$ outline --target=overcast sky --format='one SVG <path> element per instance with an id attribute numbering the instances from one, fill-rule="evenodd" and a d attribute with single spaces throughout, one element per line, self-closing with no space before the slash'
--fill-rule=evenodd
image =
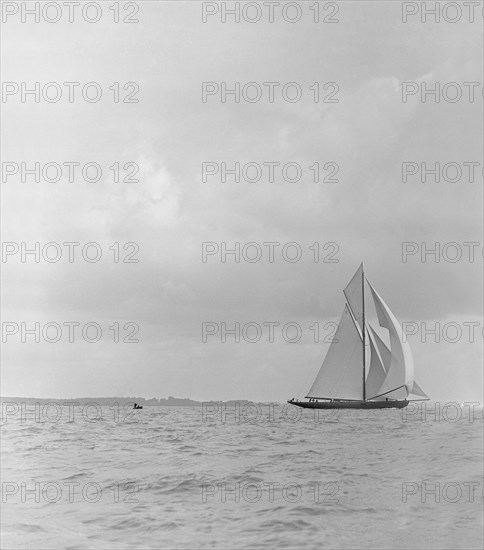
<path id="1" fill-rule="evenodd" d="M 290 24 L 277 15 L 274 23 L 221 23 L 218 15 L 202 23 L 201 2 L 141 2 L 137 24 L 112 24 L 107 8 L 99 22 L 21 23 L 13 16 L 3 28 L 2 80 L 16 82 L 98 82 L 104 93 L 99 103 L 84 102 L 77 93 L 74 103 L 21 102 L 19 93 L 2 104 L 3 162 L 98 162 L 104 174 L 98 183 L 62 180 L 54 183 L 11 176 L 2 185 L 2 240 L 12 242 L 98 242 L 104 254 L 98 263 L 85 262 L 77 252 L 74 262 L 21 262 L 19 253 L 3 263 L 3 321 L 21 323 L 97 322 L 104 329 L 100 342 L 67 341 L 67 328 L 58 343 L 22 341 L 17 333 L 3 345 L 2 395 L 44 397 L 107 396 L 177 396 L 203 400 L 241 398 L 274 401 L 305 394 L 320 366 L 327 344 L 315 343 L 310 326 L 336 320 L 344 308 L 343 290 L 362 260 L 367 276 L 401 322 L 456 324 L 463 330 L 461 340 L 452 344 L 453 332 L 423 342 L 420 333 L 409 337 L 415 360 L 416 379 L 433 400 L 482 401 L 482 113 L 482 22 L 422 23 L 417 15 L 402 24 L 401 2 L 340 2 L 337 24 L 315 24 L 305 1 L 300 22 Z M 201 163 L 296 162 L 304 169 L 301 182 L 269 181 L 266 173 L 258 183 L 221 181 L 219 175 L 202 180 Z M 286 343 L 277 326 L 271 343 L 266 328 L 259 343 L 222 341 L 219 334 L 202 341 L 202 322 L 248 323 L 299 323 L 303 335 L 298 343 Z M 480 162 L 474 183 L 464 176 L 459 182 L 422 183 L 417 175 L 402 183 L 402 162 Z M 202 102 L 202 82 L 280 82 L 274 102 L 220 101 L 220 93 Z M 402 82 L 479 82 L 475 100 L 421 102 L 416 94 L 402 102 Z M 266 249 L 259 263 L 220 261 L 220 253 L 202 262 L 202 242 L 223 243 L 232 249 L 235 242 L 280 242 L 272 264 Z M 460 243 L 464 254 L 459 262 L 420 260 L 420 252 L 402 262 L 402 242 Z M 113 183 L 110 167 L 114 162 L 139 164 L 139 183 Z M 113 263 L 110 247 L 114 242 L 139 244 L 138 263 Z M 139 343 L 113 343 L 112 323 L 137 322 Z M 137 82 L 139 103 L 112 102 L 112 83 Z M 315 103 L 309 85 L 336 81 L 338 103 Z M 312 182 L 314 162 L 339 164 L 338 183 Z M 280 90 L 286 82 L 299 82 L 304 96 L 293 104 L 281 98 Z M 302 260 L 290 264 L 279 252 L 288 241 L 300 244 Z M 309 247 L 315 243 L 337 243 L 323 250 L 317 264 Z M 479 242 L 472 262 L 463 242 Z M 464 323 L 479 322 L 473 342 Z M 333 250 L 335 263 L 321 261 Z"/>

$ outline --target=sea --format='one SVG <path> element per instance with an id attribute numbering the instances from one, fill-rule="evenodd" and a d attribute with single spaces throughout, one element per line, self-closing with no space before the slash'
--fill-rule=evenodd
<path id="1" fill-rule="evenodd" d="M 415 404 L 404 410 L 367 410 L 313 411 L 277 403 L 242 404 L 212 402 L 192 407 L 145 406 L 141 411 L 119 406 L 39 406 L 39 411 L 22 414 L 21 404 L 11 404 L 2 419 L 2 508 L 2 549 L 306 549 L 481 549 L 483 544 L 483 408 L 427 403 L 425 411 Z"/>

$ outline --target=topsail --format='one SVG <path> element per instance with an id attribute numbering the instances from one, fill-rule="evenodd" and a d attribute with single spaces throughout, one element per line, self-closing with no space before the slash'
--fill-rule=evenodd
<path id="1" fill-rule="evenodd" d="M 361 330 L 362 330 L 364 313 L 363 304 L 363 283 L 364 279 L 363 270 L 363 264 L 361 264 L 352 279 L 343 291 L 345 295 L 348 305 Z"/>

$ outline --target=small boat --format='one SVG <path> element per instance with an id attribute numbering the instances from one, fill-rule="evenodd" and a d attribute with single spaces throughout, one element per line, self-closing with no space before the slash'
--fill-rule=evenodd
<path id="1" fill-rule="evenodd" d="M 423 401 L 430 400 L 414 379 L 414 369 L 412 353 L 408 342 L 403 339 L 402 329 L 397 319 L 378 293 L 365 277 L 362 263 L 344 291 L 346 302 L 340 321 L 322 365 L 304 401 L 292 398 L 287 402 L 298 407 L 317 409 L 371 409 L 404 408 L 411 401 Z M 380 327 L 388 331 L 390 346 L 387 345 L 377 332 L 365 319 L 365 283 L 368 285 Z"/>
<path id="2" fill-rule="evenodd" d="M 136 403 L 134 403 L 133 409 L 143 409 L 143 406 L 139 405 Z"/>

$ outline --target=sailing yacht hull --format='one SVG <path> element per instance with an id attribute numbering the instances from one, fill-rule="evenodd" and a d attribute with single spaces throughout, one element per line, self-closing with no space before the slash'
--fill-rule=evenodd
<path id="1" fill-rule="evenodd" d="M 407 400 L 371 401 L 346 401 L 342 400 L 336 401 L 317 401 L 316 402 L 287 400 L 288 403 L 304 408 L 319 409 L 380 409 L 395 408 L 399 409 L 404 408 L 408 405 L 409 401 Z"/>

